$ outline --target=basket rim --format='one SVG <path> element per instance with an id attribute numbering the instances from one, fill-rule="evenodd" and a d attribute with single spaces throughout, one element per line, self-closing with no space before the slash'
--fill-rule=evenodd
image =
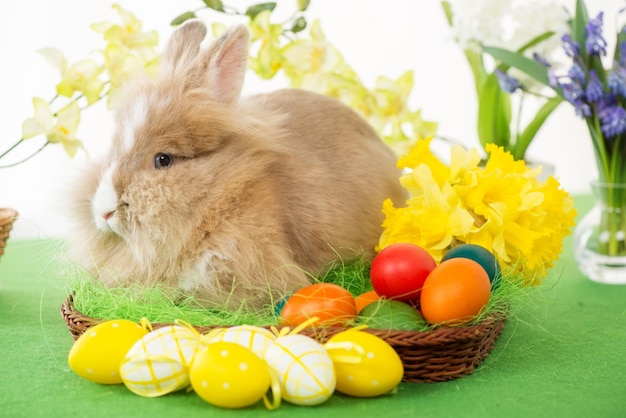
<path id="1" fill-rule="evenodd" d="M 450 342 L 471 341 L 476 341 L 481 339 L 495 327 L 502 326 L 508 315 L 504 313 L 495 313 L 478 323 L 464 326 L 441 327 L 424 331 L 413 331 L 390 329 L 365 328 L 364 331 L 371 333 L 385 339 L 394 340 L 398 346 L 426 345 L 439 346 Z M 76 309 L 74 305 L 74 294 L 69 294 L 62 303 L 60 312 L 75 340 L 90 327 L 110 319 L 100 319 L 87 316 Z M 337 333 L 355 328 L 351 326 L 336 326 L 332 327 L 307 327 L 301 333 L 320 339 L 328 338 Z M 198 325 L 190 324 L 201 333 L 217 328 L 226 328 L 237 325 Z M 154 329 L 173 324 L 171 323 L 150 323 Z M 286 326 L 274 325 L 276 329 L 280 330 Z M 271 326 L 260 326 L 265 329 Z"/>
<path id="2" fill-rule="evenodd" d="M 385 340 L 397 353 L 403 364 L 404 372 L 402 380 L 406 382 L 433 383 L 456 379 L 473 373 L 491 351 L 500 335 L 508 315 L 508 310 L 497 315 L 493 315 L 478 323 L 470 326 L 445 327 L 424 331 L 380 330 L 367 328 L 362 330 Z M 73 293 L 66 297 L 61 307 L 61 313 L 72 336 L 76 340 L 92 326 L 104 321 L 106 319 L 95 319 L 78 312 L 74 306 Z M 338 327 L 312 328 L 302 329 L 299 334 L 308 336 L 323 344 L 336 334 L 353 328 L 351 327 Z M 229 326 L 192 326 L 202 334 L 216 328 L 225 328 Z M 152 323 L 153 329 L 174 324 L 170 323 Z M 284 327 L 276 326 L 276 330 Z"/>

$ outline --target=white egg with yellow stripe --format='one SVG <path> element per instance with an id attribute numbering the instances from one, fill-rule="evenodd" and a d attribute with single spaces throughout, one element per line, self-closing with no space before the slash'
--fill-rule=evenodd
<path id="1" fill-rule="evenodd" d="M 192 328 L 178 325 L 169 325 L 151 332 L 134 344 L 128 352 L 120 367 L 120 373 L 123 382 L 129 390 L 139 395 L 147 397 L 155 397 L 167 394 L 189 386 L 189 368 L 198 345 L 200 334 Z"/>
<path id="2" fill-rule="evenodd" d="M 263 359 L 266 351 L 275 341 L 276 335 L 264 328 L 250 325 L 242 325 L 221 329 L 209 334 L 206 343 L 223 342 L 229 342 L 238 344 L 254 352 L 259 358 Z"/>
<path id="3" fill-rule="evenodd" d="M 280 383 L 282 398 L 291 403 L 299 405 L 318 405 L 329 399 L 335 390 L 336 380 L 333 363 L 324 347 L 313 339 L 304 335 L 296 334 L 290 334 L 278 337 L 265 353 L 265 361 L 277 376 Z"/>

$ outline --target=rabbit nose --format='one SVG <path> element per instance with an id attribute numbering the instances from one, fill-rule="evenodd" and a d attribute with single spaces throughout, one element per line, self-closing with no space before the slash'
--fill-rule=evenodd
<path id="1" fill-rule="evenodd" d="M 103 214 L 103 217 L 105 221 L 106 221 L 112 217 L 115 211 L 110 211 Z"/>

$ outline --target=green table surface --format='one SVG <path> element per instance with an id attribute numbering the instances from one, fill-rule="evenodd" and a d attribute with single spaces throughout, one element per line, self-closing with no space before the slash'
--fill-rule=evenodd
<path id="1" fill-rule="evenodd" d="M 572 251 L 572 236 L 565 239 L 562 256 L 552 271 L 553 279 L 536 289 L 523 307 L 513 313 L 489 357 L 472 375 L 441 383 L 402 383 L 394 394 L 372 399 L 358 399 L 336 394 L 325 404 L 314 407 L 295 406 L 285 403 L 277 410 L 267 412 L 261 403 L 242 410 L 226 410 L 211 406 L 192 393 L 181 392 L 158 398 L 143 398 L 130 392 L 122 385 L 105 386 L 86 381 L 74 374 L 68 367 L 67 356 L 73 341 L 59 313 L 60 305 L 68 293 L 68 277 L 62 276 L 63 266 L 57 259 L 62 247 L 59 241 L 11 240 L 0 262 L 0 417 L 116 417 L 275 417 L 455 417 L 626 417 L 626 286 L 604 285 L 589 281 L 577 270 Z M 587 211 L 591 203 L 589 199 L 576 199 L 579 214 Z"/>

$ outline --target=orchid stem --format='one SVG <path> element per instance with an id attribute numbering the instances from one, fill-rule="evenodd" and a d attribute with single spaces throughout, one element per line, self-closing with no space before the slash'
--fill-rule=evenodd
<path id="1" fill-rule="evenodd" d="M 46 147 L 51 143 L 47 140 L 40 148 L 27 157 L 17 162 L 5 165 L 0 165 L 0 169 L 13 167 L 23 163 L 29 160 L 38 154 Z M 23 139 L 19 141 L 12 147 L 3 154 L 0 157 L 0 158 L 5 155 L 23 141 Z"/>

